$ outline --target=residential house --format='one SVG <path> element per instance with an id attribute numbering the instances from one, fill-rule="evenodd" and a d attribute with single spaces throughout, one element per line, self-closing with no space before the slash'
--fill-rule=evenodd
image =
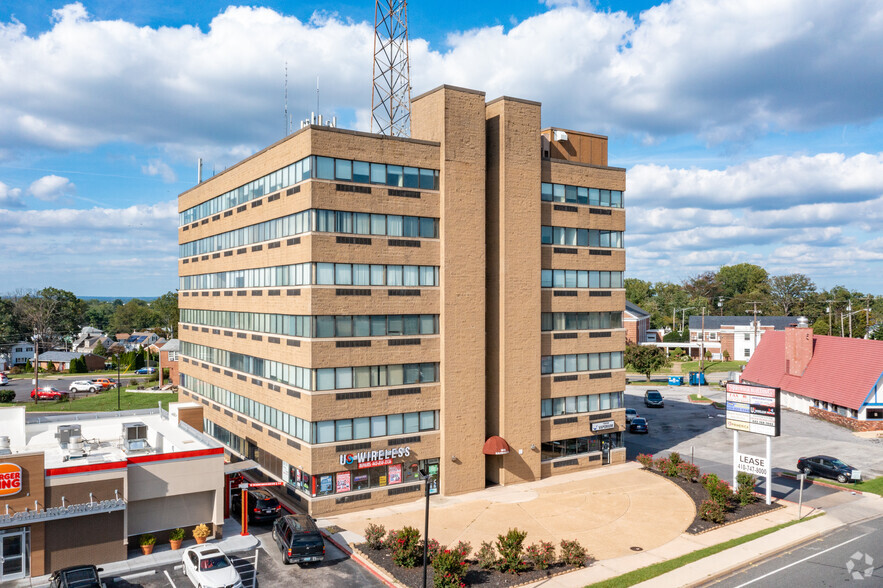
<path id="1" fill-rule="evenodd" d="M 40 367 L 44 369 L 51 369 L 57 371 L 66 371 L 70 369 L 70 362 L 77 358 L 84 357 L 86 361 L 88 371 L 93 371 L 103 369 L 105 365 L 105 358 L 100 356 L 89 353 L 58 351 L 48 351 L 39 355 L 38 360 Z"/>
<path id="2" fill-rule="evenodd" d="M 743 361 L 749 360 L 764 334 L 771 331 L 783 331 L 788 325 L 796 322 L 796 316 L 777 316 L 757 317 L 757 326 L 752 316 L 737 316 L 691 315 L 689 318 L 690 344 L 680 346 L 689 351 L 690 355 L 697 358 L 706 351 L 711 352 L 711 359 L 722 360 L 726 350 L 728 359 Z"/>
<path id="3" fill-rule="evenodd" d="M 782 406 L 856 430 L 865 431 L 883 431 L 883 341 L 848 338 L 814 334 L 806 319 L 800 318 L 795 326 L 788 326 L 783 331 L 767 331 L 742 374 L 741 382 L 780 388 Z"/>
<path id="4" fill-rule="evenodd" d="M 638 344 L 648 341 L 647 334 L 650 323 L 650 314 L 631 302 L 626 301 L 625 311 L 623 313 L 623 326 L 626 330 L 626 344 Z"/>
<path id="5" fill-rule="evenodd" d="M 160 366 L 159 385 L 162 386 L 166 383 L 177 385 L 179 384 L 178 369 L 178 354 L 180 350 L 180 341 L 177 339 L 171 339 L 162 346 L 159 351 L 160 359 Z M 164 369 L 168 369 L 169 373 L 167 381 L 164 379 L 163 372 Z"/>
<path id="6" fill-rule="evenodd" d="M 12 346 L 9 355 L 9 360 L 10 366 L 24 366 L 29 360 L 33 360 L 34 356 L 34 347 L 33 343 L 24 341 L 19 341 Z"/>

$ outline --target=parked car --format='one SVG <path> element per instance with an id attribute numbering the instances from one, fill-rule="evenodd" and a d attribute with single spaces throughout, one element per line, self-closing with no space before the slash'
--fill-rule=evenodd
<path id="1" fill-rule="evenodd" d="M 644 403 L 646 407 L 654 407 L 663 408 L 664 406 L 663 396 L 661 394 L 658 390 L 646 390 L 644 397 Z"/>
<path id="2" fill-rule="evenodd" d="M 625 421 L 627 424 L 631 423 L 634 418 L 638 417 L 638 413 L 637 413 L 636 409 L 630 408 L 626 408 L 625 413 Z"/>
<path id="3" fill-rule="evenodd" d="M 45 386 L 38 389 L 33 389 L 30 394 L 31 399 L 36 398 L 40 400 L 56 400 L 68 397 L 68 391 L 62 391 L 50 386 Z"/>
<path id="4" fill-rule="evenodd" d="M 101 386 L 102 390 L 107 390 L 114 386 L 115 382 L 107 378 L 103 377 L 98 377 L 91 380 L 92 382 Z"/>
<path id="5" fill-rule="evenodd" d="M 139 375 L 152 374 L 156 373 L 156 368 L 154 367 L 142 367 L 135 371 L 134 373 Z"/>
<path id="6" fill-rule="evenodd" d="M 85 392 L 94 393 L 103 388 L 98 384 L 89 380 L 82 380 L 78 381 L 75 381 L 70 384 L 69 389 L 72 392 Z"/>
<path id="7" fill-rule="evenodd" d="M 104 570 L 93 565 L 80 565 L 78 566 L 73 566 L 53 571 L 49 578 L 49 584 L 50 588 L 103 588 L 107 585 L 101 581 L 98 573 Z"/>
<path id="8" fill-rule="evenodd" d="M 649 434 L 649 427 L 646 419 L 641 417 L 635 417 L 629 425 L 629 433 L 642 433 Z"/>
<path id="9" fill-rule="evenodd" d="M 860 479 L 860 471 L 848 465 L 836 458 L 825 455 L 818 455 L 816 456 L 799 458 L 797 464 L 797 469 L 807 475 L 813 475 L 837 480 L 838 482 L 845 483 L 853 479 L 853 472 L 857 473 Z"/>
<path id="10" fill-rule="evenodd" d="M 246 490 L 247 500 L 247 513 L 249 523 L 260 523 L 274 520 L 281 514 L 281 506 L 277 499 L 268 491 L 260 488 Z M 231 502 L 235 512 L 240 512 L 241 506 L 241 492 L 235 492 Z"/>
<path id="11" fill-rule="evenodd" d="M 9 380 L 5 373 L 0 373 L 0 385 L 7 385 L 9 382 Z"/>
<path id="12" fill-rule="evenodd" d="M 319 562 L 325 559 L 325 548 L 324 541 L 313 519 L 306 515 L 287 515 L 277 519 L 273 526 L 272 536 L 281 552 L 284 564 L 296 563 Z"/>
<path id="13" fill-rule="evenodd" d="M 218 547 L 208 544 L 191 546 L 185 550 L 182 557 L 183 561 L 183 569 L 185 574 L 195 586 L 203 588 L 242 588 L 243 584 L 239 574 L 230 560 Z"/>

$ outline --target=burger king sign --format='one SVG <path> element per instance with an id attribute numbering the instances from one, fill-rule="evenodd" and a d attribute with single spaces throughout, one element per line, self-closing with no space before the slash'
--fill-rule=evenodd
<path id="1" fill-rule="evenodd" d="M 21 469 L 18 465 L 10 463 L 0 463 L 0 496 L 11 496 L 19 493 L 22 489 L 22 474 Z"/>

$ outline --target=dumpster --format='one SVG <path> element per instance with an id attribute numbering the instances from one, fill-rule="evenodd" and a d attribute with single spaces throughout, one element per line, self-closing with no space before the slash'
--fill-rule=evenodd
<path id="1" fill-rule="evenodd" d="M 683 385 L 683 376 L 669 376 L 668 379 L 668 384 L 671 386 L 679 386 Z"/>
<path id="2" fill-rule="evenodd" d="M 694 372 L 689 372 L 689 381 L 690 385 L 706 385 L 706 380 L 703 372 Z"/>

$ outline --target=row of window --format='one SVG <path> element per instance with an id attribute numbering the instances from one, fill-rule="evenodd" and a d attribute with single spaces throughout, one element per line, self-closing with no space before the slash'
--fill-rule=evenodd
<path id="1" fill-rule="evenodd" d="M 582 229 L 567 227 L 541 226 L 541 243 L 546 244 L 599 247 L 618 248 L 623 247 L 623 233 L 619 231 L 588 229 Z"/>
<path id="2" fill-rule="evenodd" d="M 424 363 L 328 368 L 305 368 L 183 341 L 181 354 L 195 359 L 307 390 L 327 390 L 406 385 L 437 382 L 439 377 L 438 363 Z"/>
<path id="3" fill-rule="evenodd" d="M 438 238 L 438 219 L 423 217 L 361 213 L 316 209 L 310 209 L 301 212 L 182 244 L 179 247 L 179 257 L 185 257 L 208 253 L 282 238 L 314 231 L 401 237 Z"/>
<path id="4" fill-rule="evenodd" d="M 541 443 L 541 460 L 546 461 L 566 457 L 576 456 L 593 452 L 607 452 L 611 449 L 624 447 L 621 432 L 546 442 Z"/>
<path id="5" fill-rule="evenodd" d="M 304 420 L 272 407 L 192 377 L 182 373 L 181 377 L 182 385 L 195 393 L 262 423 L 308 443 L 326 443 L 414 433 L 439 429 L 438 411 L 425 411 L 313 422 Z"/>
<path id="6" fill-rule="evenodd" d="M 247 288 L 316 285 L 348 285 L 429 287 L 438 285 L 438 266 L 373 265 L 363 264 L 307 262 L 298 264 L 183 276 L 179 277 L 179 286 L 181 290 Z"/>
<path id="7" fill-rule="evenodd" d="M 617 369 L 624 368 L 622 351 L 596 353 L 541 356 L 541 374 L 564 373 Z"/>
<path id="8" fill-rule="evenodd" d="M 179 218 L 180 225 L 185 225 L 290 186 L 312 178 L 370 183 L 399 187 L 438 190 L 439 172 L 435 170 L 316 156 L 309 156 L 303 159 L 180 213 Z"/>
<path id="9" fill-rule="evenodd" d="M 609 312 L 543 312 L 541 316 L 541 331 L 595 330 L 600 329 L 615 329 L 622 328 L 622 311 L 611 311 Z"/>
<path id="10" fill-rule="evenodd" d="M 185 323 L 291 336 L 311 338 L 390 336 L 409 335 L 433 335 L 439 332 L 439 316 L 430 314 L 418 315 L 330 315 L 314 316 L 188 309 L 180 309 L 180 320 Z"/>
<path id="11" fill-rule="evenodd" d="M 617 208 L 623 208 L 623 192 L 616 190 L 609 190 L 548 183 L 543 182 L 541 189 L 541 197 L 542 201 L 584 204 L 596 206 L 607 206 Z"/>
<path id="12" fill-rule="evenodd" d="M 545 399 L 541 399 L 541 417 L 545 417 L 601 411 L 621 408 L 623 404 L 623 391 L 597 394 Z"/>
<path id="13" fill-rule="evenodd" d="M 541 287 L 546 288 L 623 288 L 623 271 L 596 271 L 574 270 L 542 269 L 541 274 Z"/>

